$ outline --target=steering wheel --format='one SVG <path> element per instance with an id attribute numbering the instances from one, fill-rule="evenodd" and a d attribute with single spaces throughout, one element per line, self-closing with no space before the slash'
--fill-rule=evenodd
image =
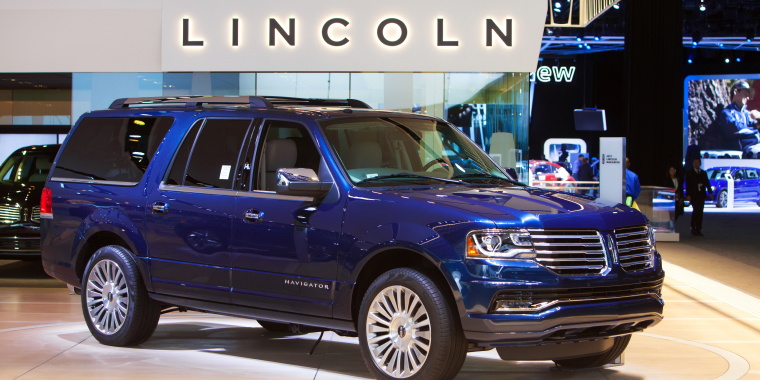
<path id="1" fill-rule="evenodd" d="M 441 165 L 445 170 L 445 166 L 446 162 L 442 158 L 438 158 L 430 161 L 423 166 L 422 171 L 427 172 L 428 172 L 430 168 L 437 164 Z"/>

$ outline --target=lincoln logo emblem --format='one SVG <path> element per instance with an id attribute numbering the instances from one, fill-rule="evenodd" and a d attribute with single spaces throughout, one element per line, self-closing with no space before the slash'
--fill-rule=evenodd
<path id="1" fill-rule="evenodd" d="M 401 18 L 388 18 L 378 22 L 375 28 L 377 40 L 385 46 L 394 47 L 404 45 L 411 29 Z M 291 18 L 282 23 L 273 17 L 263 21 L 268 24 L 267 35 L 261 37 L 266 38 L 269 46 L 275 46 L 279 42 L 284 42 L 291 46 L 296 46 L 296 32 L 297 22 L 296 18 Z M 513 47 L 513 20 L 496 21 L 492 19 L 485 19 L 482 30 L 485 34 L 485 47 L 493 47 L 495 42 L 499 40 L 507 47 Z M 330 18 L 323 23 L 319 29 L 313 32 L 319 33 L 326 44 L 333 47 L 339 47 L 349 44 L 350 40 L 347 35 L 337 39 L 330 36 L 330 29 L 338 33 L 349 26 L 349 20 L 341 18 Z M 435 34 L 430 37 L 430 42 L 439 47 L 459 47 L 459 41 L 453 39 L 447 40 L 445 37 L 444 18 L 439 18 L 435 20 Z M 199 39 L 191 39 L 191 32 L 190 19 L 182 18 L 182 46 L 189 46 L 200 47 L 204 46 L 204 41 Z M 245 20 L 232 17 L 230 26 L 231 37 L 228 42 L 233 46 L 240 46 L 240 25 Z M 400 31 L 400 35 L 393 40 L 387 38 L 385 28 L 392 24 Z"/>

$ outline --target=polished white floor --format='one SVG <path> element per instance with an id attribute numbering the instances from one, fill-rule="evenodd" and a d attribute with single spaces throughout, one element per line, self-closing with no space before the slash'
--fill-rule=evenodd
<path id="1" fill-rule="evenodd" d="M 137 348 L 117 348 L 100 345 L 89 333 L 82 319 L 79 298 L 60 288 L 0 288 L 0 379 L 285 379 L 370 379 L 360 354 L 357 339 L 340 337 L 328 332 L 312 357 L 307 355 L 319 333 L 296 336 L 272 334 L 260 328 L 255 321 L 195 313 L 172 313 L 164 316 L 153 338 Z M 635 335 L 626 353 L 624 366 L 583 372 L 557 372 L 551 362 L 506 362 L 499 359 L 495 351 L 470 353 L 458 379 L 619 379 L 623 380 L 656 379 L 713 380 L 760 379 L 760 307 L 760 299 L 731 288 L 719 288 L 720 284 L 682 268 L 671 265 L 664 292 L 666 320 L 645 333 Z"/>

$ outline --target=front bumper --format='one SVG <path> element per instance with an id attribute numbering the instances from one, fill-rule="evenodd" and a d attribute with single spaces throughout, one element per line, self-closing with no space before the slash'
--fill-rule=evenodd
<path id="1" fill-rule="evenodd" d="M 36 258 L 40 257 L 41 252 L 40 243 L 40 238 L 39 225 L 31 224 L 18 224 L 0 228 L 0 258 L 5 259 L 13 259 Z"/>
<path id="2" fill-rule="evenodd" d="M 485 262 L 447 262 L 445 266 L 461 296 L 460 315 L 463 329 L 468 340 L 482 347 L 497 346 L 532 345 L 613 337 L 633 333 L 655 325 L 663 319 L 664 304 L 660 292 L 664 275 L 659 254 L 655 254 L 654 268 L 634 273 L 628 273 L 615 263 L 605 274 L 585 277 L 559 276 L 533 262 L 512 262 L 507 267 Z M 534 299 L 543 297 L 547 294 L 560 295 L 561 302 L 551 303 L 546 307 L 532 311 L 515 311 L 500 313 L 494 311 L 496 301 L 503 299 Z"/>

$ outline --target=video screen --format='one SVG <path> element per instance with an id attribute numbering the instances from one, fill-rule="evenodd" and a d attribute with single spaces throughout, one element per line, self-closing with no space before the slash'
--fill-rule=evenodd
<path id="1" fill-rule="evenodd" d="M 760 87 L 760 77 L 750 76 L 744 77 L 716 79 L 705 79 L 687 80 L 688 90 L 688 119 L 684 136 L 684 146 L 687 146 L 692 138 L 696 140 L 702 150 L 720 151 L 732 157 L 751 158 L 758 158 L 760 151 L 760 135 L 758 131 L 758 122 L 760 118 L 760 99 L 754 96 Z"/>

